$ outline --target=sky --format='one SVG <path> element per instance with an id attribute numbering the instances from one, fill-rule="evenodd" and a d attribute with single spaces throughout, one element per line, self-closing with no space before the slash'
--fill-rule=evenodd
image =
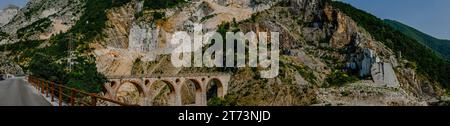
<path id="1" fill-rule="evenodd" d="M 11 4 L 14 5 L 21 7 L 24 7 L 28 1 L 29 0 L 0 0 L 0 8 L 4 8 Z"/>
<path id="2" fill-rule="evenodd" d="M 450 39 L 450 0 L 341 0 L 343 1 L 352 4 L 353 6 L 366 11 L 380 18 L 385 19 L 391 19 L 399 21 L 405 24 L 415 28 L 423 32 L 433 36 L 437 38 L 444 39 Z"/>

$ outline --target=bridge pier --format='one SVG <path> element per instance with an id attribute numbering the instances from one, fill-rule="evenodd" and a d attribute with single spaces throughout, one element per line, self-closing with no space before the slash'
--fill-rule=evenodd
<path id="1" fill-rule="evenodd" d="M 172 106 L 182 106 L 181 90 L 182 89 L 177 89 L 179 90 L 175 90 L 174 103 Z"/>
<path id="2" fill-rule="evenodd" d="M 195 104 L 198 106 L 207 106 L 207 100 L 206 91 L 203 91 L 203 90 L 199 92 L 196 92 L 196 96 L 195 101 L 196 99 Z"/>

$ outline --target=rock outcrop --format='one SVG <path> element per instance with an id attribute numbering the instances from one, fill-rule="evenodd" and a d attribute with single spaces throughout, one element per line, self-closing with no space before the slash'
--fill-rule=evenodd
<path id="1" fill-rule="evenodd" d="M 8 7 L 1 10 L 0 11 L 0 26 L 2 26 L 10 22 L 10 21 L 18 12 L 20 8 L 16 6 L 12 5 L 9 5 Z"/>
<path id="2" fill-rule="evenodd" d="M 377 84 L 384 84 L 388 87 L 398 87 L 400 86 L 395 72 L 391 63 L 383 63 L 379 62 L 381 63 L 376 63 L 372 65 L 371 72 L 372 77 L 374 82 Z"/>
<path id="3" fill-rule="evenodd" d="M 94 54 L 97 70 L 108 77 L 126 76 L 165 75 L 200 73 L 226 72 L 232 75 L 226 100 L 236 105 L 426 105 L 426 101 L 442 95 L 442 89 L 405 64 L 410 63 L 395 55 L 394 51 L 387 47 L 381 42 L 376 40 L 347 15 L 336 9 L 325 0 L 194 0 L 175 7 L 160 9 L 144 9 L 143 1 L 135 0 L 123 5 L 105 10 L 107 19 L 106 24 L 101 34 L 95 37 L 88 45 L 93 50 L 84 55 Z M 178 31 L 187 31 L 191 34 L 195 31 L 203 33 L 219 31 L 219 25 L 221 30 L 248 32 L 280 32 L 280 45 L 281 49 L 279 77 L 269 79 L 261 78 L 256 68 L 231 68 L 227 69 L 215 68 L 175 68 L 170 61 L 170 55 L 175 46 L 170 44 L 172 34 Z M 49 19 L 52 23 L 51 27 L 47 28 L 45 33 L 37 33 L 28 39 L 49 39 L 55 32 L 65 32 L 74 24 L 83 13 L 83 3 L 78 0 L 31 0 L 29 4 L 16 15 L 2 30 L 12 35 L 12 41 L 21 37 L 13 35 L 19 30 L 41 19 Z M 342 78 L 346 79 L 351 76 L 360 80 L 338 87 L 330 86 L 329 78 L 336 71 L 343 72 Z M 138 99 L 139 95 L 130 83 L 120 95 L 124 101 Z M 163 104 L 170 92 L 166 86 L 162 84 L 154 91 L 155 99 Z M 190 87 L 183 93 L 190 93 L 195 92 L 195 88 Z M 220 26 L 227 23 L 228 27 Z M 201 25 L 201 29 L 194 29 Z"/>
<path id="4" fill-rule="evenodd" d="M 109 11 L 109 23 L 111 27 L 105 30 L 108 36 L 103 46 L 96 46 L 97 63 L 100 71 L 108 75 L 159 74 L 170 74 L 198 72 L 214 72 L 214 70 L 202 69 L 179 69 L 173 68 L 165 55 L 169 55 L 174 46 L 169 44 L 171 34 L 175 31 L 193 31 L 196 23 L 203 25 L 202 33 L 218 30 L 218 26 L 224 22 L 238 22 L 237 28 L 244 32 L 251 31 L 276 31 L 281 33 L 281 45 L 284 56 L 291 60 L 281 62 L 295 66 L 301 66 L 305 69 L 282 68 L 280 77 L 266 80 L 267 86 L 263 89 L 253 86 L 258 84 L 257 80 L 241 78 L 254 76 L 248 69 L 238 70 L 232 79 L 229 93 L 236 97 L 238 104 L 247 105 L 306 105 L 316 103 L 320 104 L 325 101 L 312 101 L 316 96 L 325 99 L 330 95 L 319 95 L 317 88 L 327 83 L 325 79 L 334 68 L 350 72 L 356 72 L 356 75 L 364 80 L 363 84 L 350 84 L 347 88 L 349 92 L 357 92 L 363 90 L 354 86 L 366 85 L 381 94 L 385 94 L 386 97 L 373 96 L 373 99 L 393 98 L 397 100 L 376 103 L 363 101 L 359 104 L 355 100 L 346 105 L 424 105 L 422 99 L 410 94 L 408 89 L 398 92 L 389 88 L 401 88 L 402 84 L 398 78 L 405 78 L 393 69 L 401 69 L 402 65 L 391 49 L 387 48 L 383 43 L 375 40 L 364 29 L 359 27 L 352 19 L 322 0 L 296 0 L 282 1 L 290 3 L 276 5 L 277 1 L 260 1 L 202 0 L 196 0 L 182 7 L 165 9 L 163 19 L 153 19 L 151 13 L 159 11 L 148 11 L 142 9 L 138 2 Z M 133 17 L 129 13 L 136 13 L 141 11 L 147 13 L 142 17 Z M 254 101 L 250 103 L 245 99 L 266 99 L 266 101 Z M 290 93 L 280 96 L 275 93 L 283 90 Z M 324 92 L 336 90 L 333 88 L 321 88 Z M 132 20 L 123 20 L 116 17 L 125 17 Z M 279 84 L 296 84 L 284 87 Z M 252 92 L 248 95 L 242 96 L 243 92 Z M 272 94 L 263 92 L 271 89 Z M 302 71 L 296 74 L 288 71 Z M 302 100 L 293 100 L 301 97 L 306 98 Z M 244 87 L 254 87 L 252 90 Z M 363 97 L 372 98 L 371 95 Z M 354 96 L 359 98 L 359 93 Z M 127 27 L 130 30 L 122 30 Z M 295 91 L 291 89 L 299 89 Z"/>
<path id="5" fill-rule="evenodd" d="M 15 75 L 22 74 L 20 75 L 24 74 L 24 72 L 22 68 L 18 65 L 8 60 L 9 59 L 5 57 L 7 56 L 0 56 L 0 73 L 1 75 L 6 74 L 11 74 Z"/>
<path id="6" fill-rule="evenodd" d="M 58 1 L 50 0 L 30 0 L 24 8 L 20 9 L 15 16 L 11 19 L 9 23 L 1 27 L 1 31 L 8 33 L 12 36 L 12 42 L 16 42 L 20 39 L 25 39 L 23 36 L 19 36 L 16 34 L 18 30 L 24 28 L 44 19 L 51 19 L 51 24 L 49 27 L 43 28 L 45 32 L 43 33 L 39 32 L 29 36 L 28 35 L 26 39 L 31 40 L 45 40 L 58 33 L 65 32 L 72 26 L 73 26 L 78 19 L 82 13 L 83 2 L 79 0 L 56 0 Z"/>

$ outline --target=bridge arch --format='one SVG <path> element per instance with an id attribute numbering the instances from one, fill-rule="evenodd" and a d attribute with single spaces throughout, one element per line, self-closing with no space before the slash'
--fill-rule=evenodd
<path id="1" fill-rule="evenodd" d="M 202 105 L 203 103 L 204 89 L 202 85 L 202 81 L 197 78 L 185 78 L 185 80 L 181 83 L 180 88 L 182 94 L 183 94 L 181 98 L 182 102 L 182 105 Z M 191 96 L 192 94 L 194 99 L 192 101 L 189 99 L 190 94 Z M 193 91 L 192 89 L 193 87 Z M 192 91 L 194 92 L 191 92 Z"/>
<path id="2" fill-rule="evenodd" d="M 148 96 L 149 104 L 149 105 L 154 106 L 163 106 L 168 105 L 172 106 L 175 105 L 176 95 L 176 85 L 174 85 L 174 83 L 169 80 L 161 79 L 156 79 L 152 81 L 148 80 L 150 81 L 145 80 L 144 82 L 148 82 L 149 83 L 145 86 L 148 90 L 149 98 Z M 167 87 L 168 89 L 168 90 L 166 89 Z"/>
<path id="3" fill-rule="evenodd" d="M 145 96 L 146 95 L 145 92 L 146 91 L 145 88 L 139 80 L 132 79 L 134 80 L 121 80 L 120 83 L 117 83 L 117 81 L 113 81 L 111 82 L 111 86 L 113 87 L 116 92 L 120 89 L 123 85 L 128 83 L 133 85 L 134 87 L 138 89 L 139 93 L 141 93 Z"/>
<path id="4" fill-rule="evenodd" d="M 139 81 L 129 80 L 123 80 L 119 83 L 121 84 L 114 84 L 117 82 L 111 82 L 111 86 L 112 86 L 116 87 L 114 89 L 115 94 L 114 98 L 119 101 L 120 101 L 133 104 L 141 104 L 145 102 L 146 93 L 145 92 L 146 90 L 144 89 Z"/>

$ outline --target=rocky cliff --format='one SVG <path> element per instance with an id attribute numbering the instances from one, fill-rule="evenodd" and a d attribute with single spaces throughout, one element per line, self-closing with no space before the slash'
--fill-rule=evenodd
<path id="1" fill-rule="evenodd" d="M 24 72 L 20 66 L 15 63 L 8 60 L 7 60 L 8 58 L 6 56 L 0 55 L 0 59 L 3 59 L 1 60 L 0 61 L 0 73 L 1 75 L 8 74 L 18 75 L 19 73 L 20 75 L 24 74 Z"/>
<path id="2" fill-rule="evenodd" d="M 387 87 L 402 92 L 391 96 L 388 91 L 372 92 L 374 99 L 396 99 L 392 101 L 373 100 L 373 105 L 423 105 L 421 100 L 425 101 L 439 92 L 433 91 L 429 92 L 421 89 L 411 92 L 404 91 L 402 87 L 418 87 L 424 83 L 430 83 L 423 80 L 412 83 L 404 82 L 400 83 L 399 79 L 406 80 L 415 76 L 406 76 L 410 73 L 394 72 L 398 70 L 407 69 L 404 64 L 400 63 L 393 51 L 374 39 L 363 29 L 357 26 L 353 20 L 324 1 L 304 0 L 296 0 L 276 2 L 261 2 L 243 1 L 236 3 L 232 1 L 209 1 L 195 1 L 179 8 L 164 10 L 164 19 L 153 19 L 151 13 L 137 18 L 129 14 L 141 9 L 126 7 L 118 8 L 110 12 L 111 25 L 117 25 L 108 29 L 107 33 L 112 33 L 112 41 L 107 41 L 106 46 L 97 48 L 97 55 L 100 71 L 109 75 L 161 74 L 174 74 L 196 72 L 214 72 L 214 70 L 196 69 L 181 69 L 173 68 L 163 55 L 168 55 L 171 51 L 170 45 L 167 45 L 168 36 L 174 31 L 185 30 L 191 30 L 195 22 L 204 24 L 204 33 L 217 30 L 219 25 L 224 22 L 238 22 L 236 28 L 244 32 L 257 30 L 262 31 L 276 31 L 282 33 L 282 39 L 281 46 L 284 53 L 281 62 L 286 65 L 282 68 L 280 77 L 273 79 L 266 79 L 254 80 L 255 75 L 254 71 L 247 69 L 240 69 L 235 72 L 230 91 L 230 95 L 240 105 L 297 105 L 320 104 L 325 101 L 315 95 L 323 96 L 321 90 L 334 90 L 334 88 L 322 88 L 328 86 L 327 77 L 335 71 L 344 69 L 351 74 L 370 81 L 354 82 L 363 84 L 349 84 L 368 86 L 375 89 Z M 129 21 L 117 20 L 122 22 L 113 23 L 118 16 L 134 19 Z M 299 65 L 302 69 L 289 67 Z M 347 105 L 358 105 L 352 102 Z M 107 62 L 103 59 L 113 60 Z M 125 39 L 128 34 L 130 39 Z M 361 94 L 349 94 L 352 96 Z M 138 59 L 139 63 L 133 62 Z M 351 92 L 357 89 L 350 89 Z M 132 30 L 122 30 L 128 28 Z"/>
<path id="3" fill-rule="evenodd" d="M 1 27 L 1 31 L 8 33 L 12 36 L 10 43 L 18 42 L 22 39 L 33 40 L 44 40 L 48 39 L 52 36 L 62 32 L 66 32 L 69 28 L 75 24 L 81 14 L 82 14 L 83 2 L 79 0 L 30 0 L 25 7 L 21 9 L 11 18 L 9 23 Z"/>
<path id="4" fill-rule="evenodd" d="M 16 6 L 12 5 L 9 5 L 9 6 L 1 10 L 0 11 L 0 26 L 2 26 L 10 22 L 11 19 L 16 15 L 20 8 Z"/>
<path id="5" fill-rule="evenodd" d="M 441 86 L 435 82 L 431 82 L 409 65 L 410 61 L 405 60 L 381 42 L 376 40 L 363 28 L 359 27 L 355 21 L 340 10 L 335 8 L 326 0 L 281 0 L 277 1 L 265 0 L 194 0 L 166 8 L 152 8 L 146 7 L 145 0 L 134 0 L 105 11 L 107 19 L 105 26 L 95 38 L 90 41 L 88 45 L 91 50 L 80 55 L 94 55 L 97 70 L 108 77 L 117 76 L 127 76 L 163 74 L 171 75 L 182 74 L 224 72 L 232 74 L 228 95 L 219 103 L 227 105 L 428 105 L 443 96 L 445 92 Z M 221 30 L 232 31 L 279 32 L 281 52 L 280 61 L 280 74 L 277 78 L 268 79 L 260 78 L 257 70 L 253 68 L 220 69 L 204 68 L 175 68 L 170 62 L 170 53 L 173 49 L 174 45 L 169 44 L 172 34 L 176 31 L 194 31 L 195 25 L 203 24 L 202 33 Z M 41 35 L 51 35 L 58 32 L 65 32 L 77 21 L 79 16 L 83 14 L 83 2 L 72 0 L 53 2 L 49 0 L 32 0 L 9 24 L 1 29 L 7 33 L 14 34 L 20 29 L 44 18 L 50 19 L 53 28 L 46 28 L 45 32 L 38 34 L 38 38 L 32 35 L 27 38 L 44 40 L 50 38 Z M 153 89 L 159 93 L 154 93 L 160 103 L 153 103 L 157 105 L 164 105 L 169 92 L 163 85 Z M 134 103 L 142 103 L 138 93 L 128 93 L 133 98 L 121 98 Z M 131 86 L 124 86 L 123 93 L 118 93 L 125 97 L 128 92 L 139 91 Z M 184 94 L 190 94 L 196 90 L 188 87 Z M 192 99 L 193 95 L 188 95 L 183 99 Z M 66 4 L 71 2 L 77 4 Z M 15 36 L 19 38 L 24 36 Z"/>

